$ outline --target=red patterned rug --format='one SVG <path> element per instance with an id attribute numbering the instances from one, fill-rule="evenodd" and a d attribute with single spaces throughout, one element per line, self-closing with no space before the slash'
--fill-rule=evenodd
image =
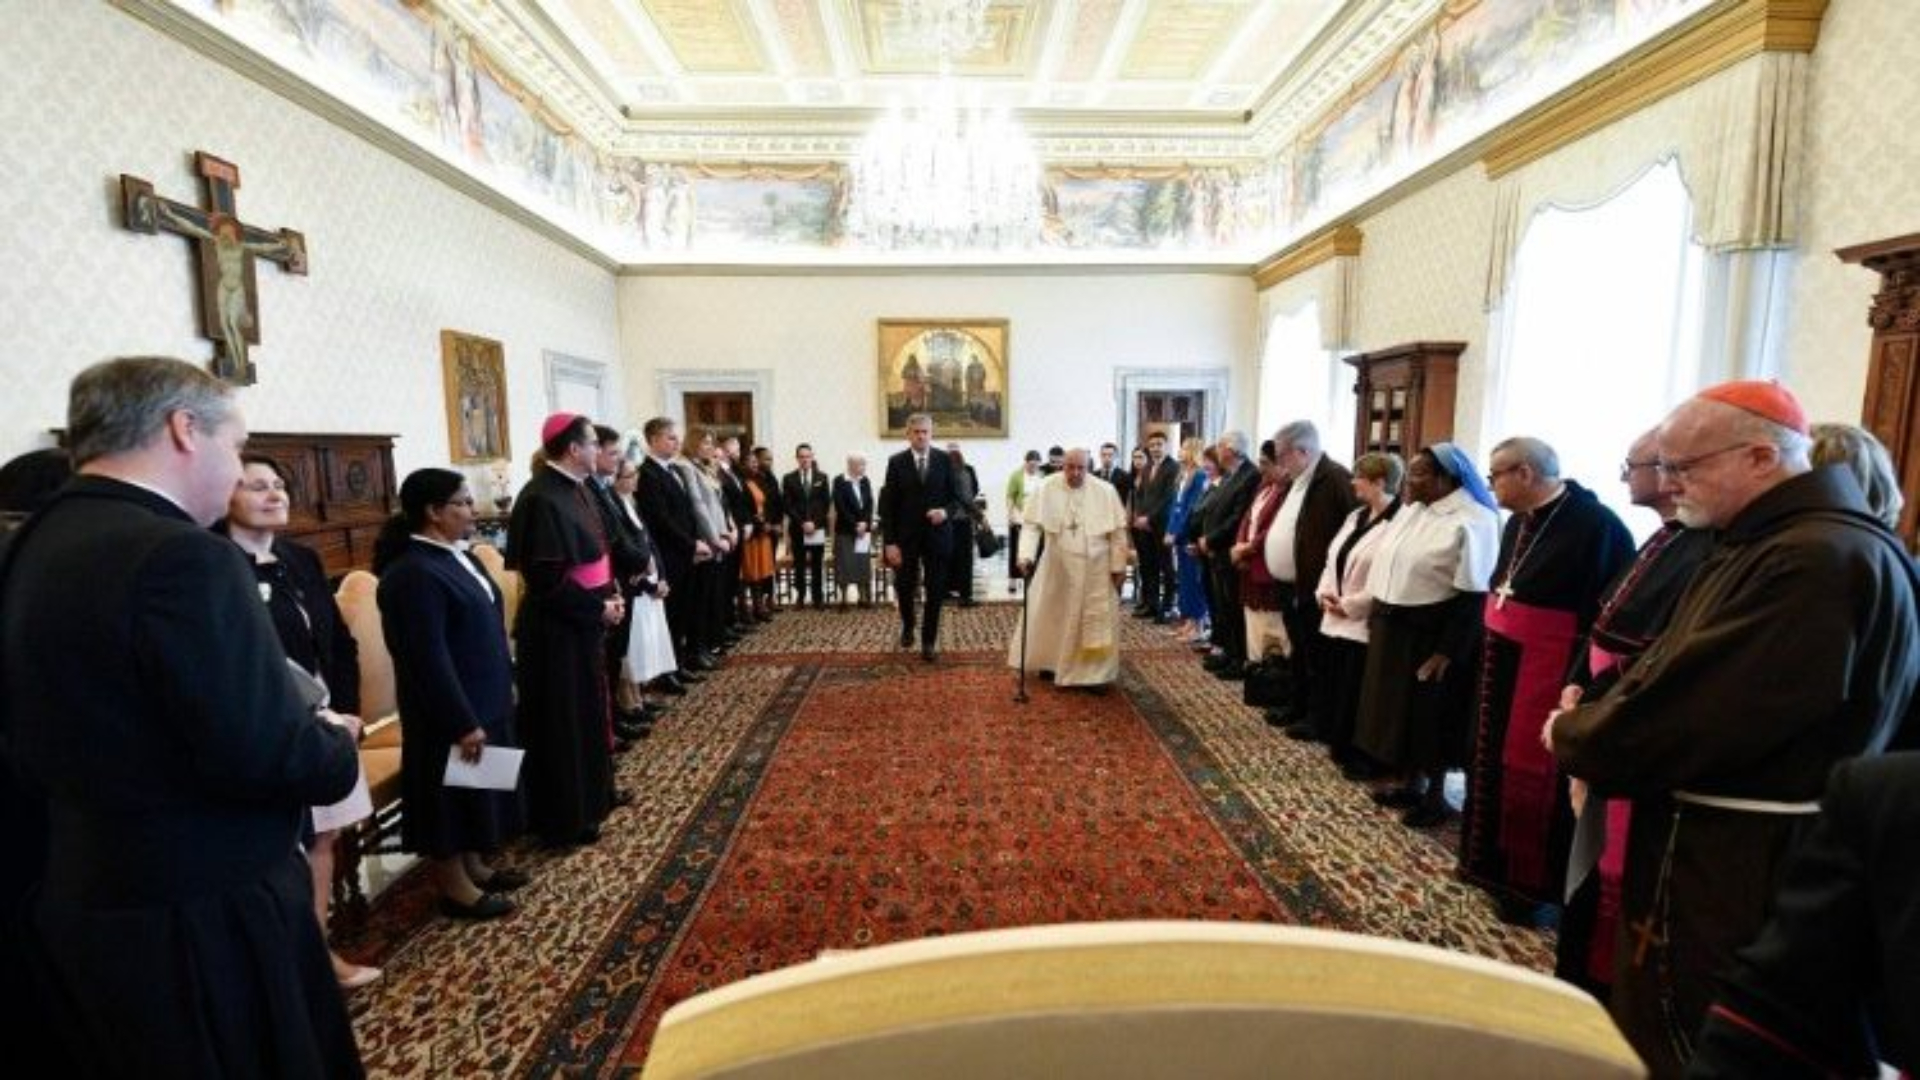
<path id="1" fill-rule="evenodd" d="M 1428 941 L 1540 967 L 1551 960 L 1551 938 L 1498 925 L 1475 893 L 1450 881 L 1451 856 L 1438 841 L 1400 828 L 1311 750 L 1278 737 L 1185 653 L 1147 626 L 1129 626 L 1123 684 L 1104 696 L 1030 683 L 1031 702 L 1017 705 L 1000 650 L 1012 611 L 960 611 L 940 665 L 886 647 L 893 625 L 885 614 L 785 616 L 682 704 L 655 737 L 622 762 L 622 781 L 640 796 L 593 849 L 521 860 L 537 875 L 520 913 L 495 925 L 457 926 L 432 918 L 418 882 L 404 881 L 383 897 L 350 954 L 386 964 L 389 976 L 353 1003 L 364 1056 L 375 1075 L 637 1075 L 661 1013 L 687 996 L 831 951 L 996 927 L 1125 919 L 1253 920 L 1329 926 Z"/>

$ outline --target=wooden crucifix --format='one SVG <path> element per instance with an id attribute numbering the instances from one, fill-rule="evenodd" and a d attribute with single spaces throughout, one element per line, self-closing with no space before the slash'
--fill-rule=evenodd
<path id="1" fill-rule="evenodd" d="M 200 275 L 199 306 L 203 335 L 214 343 L 213 374 L 237 385 L 251 385 L 257 378 L 247 347 L 260 341 L 254 264 L 257 257 L 281 264 L 286 272 L 304 276 L 308 268 L 303 234 L 286 228 L 272 232 L 240 222 L 235 208 L 234 191 L 241 186 L 237 166 L 202 151 L 194 153 L 195 168 L 205 183 L 208 205 L 203 208 L 158 197 L 148 180 L 121 174 L 120 183 L 124 228 L 149 235 L 165 230 L 193 241 Z"/>

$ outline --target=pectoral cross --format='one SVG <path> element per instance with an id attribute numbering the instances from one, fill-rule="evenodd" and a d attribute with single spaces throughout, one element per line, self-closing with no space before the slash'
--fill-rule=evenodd
<path id="1" fill-rule="evenodd" d="M 1496 595 L 1495 604 L 1496 609 L 1503 609 L 1514 593 L 1510 578 L 1494 590 Z"/>
<path id="2" fill-rule="evenodd" d="M 1633 964 L 1637 968 L 1644 967 L 1649 947 L 1664 947 L 1667 943 L 1665 937 L 1657 932 L 1654 926 L 1653 917 L 1650 913 L 1637 922 L 1630 923 L 1629 927 L 1636 939 Z"/>
<path id="3" fill-rule="evenodd" d="M 203 335 L 214 342 L 213 374 L 239 386 L 255 383 L 255 369 L 248 357 L 248 345 L 260 342 L 254 260 L 262 258 L 281 264 L 287 273 L 305 276 L 308 264 L 303 235 L 292 230 L 267 231 L 239 221 L 233 192 L 241 185 L 237 166 L 204 152 L 195 152 L 195 166 L 207 189 L 206 209 L 156 196 L 151 182 L 123 174 L 120 179 L 123 226 L 130 231 L 152 235 L 165 230 L 194 242 L 199 273 L 199 304 Z"/>

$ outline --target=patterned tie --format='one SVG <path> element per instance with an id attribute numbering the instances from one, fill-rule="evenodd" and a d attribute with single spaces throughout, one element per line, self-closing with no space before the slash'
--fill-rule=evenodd
<path id="1" fill-rule="evenodd" d="M 916 467 L 918 478 L 923 481 L 926 479 L 927 459 L 923 453 L 916 456 Z"/>

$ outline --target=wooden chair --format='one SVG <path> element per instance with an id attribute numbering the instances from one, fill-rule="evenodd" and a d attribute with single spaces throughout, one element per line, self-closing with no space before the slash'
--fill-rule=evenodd
<path id="1" fill-rule="evenodd" d="M 359 752 L 374 807 L 373 816 L 345 830 L 339 845 L 334 884 L 334 910 L 336 922 L 352 922 L 364 918 L 368 902 L 360 883 L 359 869 L 362 858 L 397 837 L 400 816 L 401 720 L 398 714 L 392 659 L 385 645 L 377 601 L 377 578 L 364 571 L 352 571 L 341 580 L 335 599 L 357 648 L 361 680 L 361 709 L 366 728 Z"/>
<path id="2" fill-rule="evenodd" d="M 1513 966 L 1416 944 L 1305 928 L 1193 922 L 1139 922 L 1036 927 L 934 938 L 835 955 L 739 982 L 681 1002 L 664 1014 L 642 1080 L 863 1080 L 1032 1077 L 1053 1080 L 1320 1078 L 1368 1076 L 1509 1078 L 1645 1076 L 1644 1069 L 1599 1004 L 1572 986 Z"/>
<path id="3" fill-rule="evenodd" d="M 471 550 L 502 594 L 505 626 L 510 648 L 513 643 L 513 627 L 524 586 L 518 573 L 507 569 L 503 556 L 499 549 L 490 544 L 475 544 Z"/>

